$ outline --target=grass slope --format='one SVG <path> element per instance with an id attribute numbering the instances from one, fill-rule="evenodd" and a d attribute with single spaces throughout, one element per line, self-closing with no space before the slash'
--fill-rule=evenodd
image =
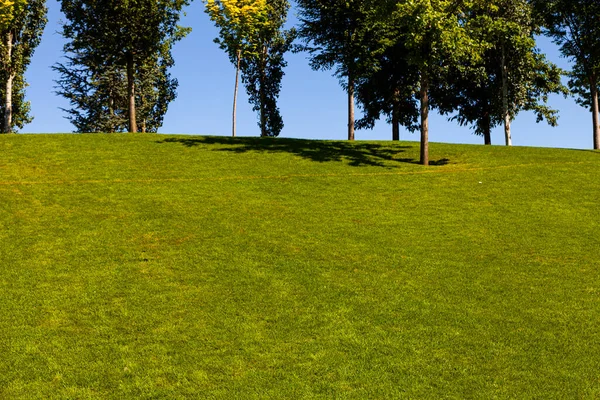
<path id="1" fill-rule="evenodd" d="M 241 398 L 326 398 L 600 398 L 600 228 L 598 216 L 600 193 L 600 152 L 432 144 L 431 153 L 437 165 L 426 168 L 415 164 L 419 147 L 414 143 L 358 143 L 145 135 L 20 135 L 0 138 L 0 398 Z"/>

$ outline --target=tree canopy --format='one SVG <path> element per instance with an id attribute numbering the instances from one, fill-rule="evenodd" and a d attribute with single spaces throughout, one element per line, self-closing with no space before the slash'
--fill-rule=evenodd
<path id="1" fill-rule="evenodd" d="M 589 106 L 592 112 L 594 149 L 600 149 L 600 120 L 598 98 L 598 94 L 600 75 L 600 3 L 596 0 L 535 0 L 534 3 L 539 14 L 544 20 L 547 34 L 559 45 L 562 55 L 574 62 L 574 68 L 570 75 L 569 85 L 577 98 L 579 103 L 585 106 Z"/>
<path id="2" fill-rule="evenodd" d="M 234 95 L 233 132 L 235 137 L 235 114 L 239 71 L 254 111 L 258 113 L 261 136 L 278 136 L 283 128 L 284 124 L 277 102 L 281 88 L 281 83 L 287 63 L 284 56 L 291 48 L 292 43 L 296 36 L 296 30 L 284 28 L 290 6 L 288 0 L 207 0 L 207 12 L 219 30 L 219 37 L 215 40 L 228 55 L 230 59 L 236 66 L 236 82 Z"/>
<path id="3" fill-rule="evenodd" d="M 354 110 L 356 83 L 360 71 L 369 60 L 368 54 L 369 49 L 365 47 L 366 37 L 370 31 L 369 22 L 372 21 L 371 15 L 377 12 L 376 2 L 360 0 L 298 0 L 297 4 L 300 23 L 299 36 L 304 44 L 299 48 L 309 53 L 311 67 L 315 70 L 332 70 L 348 94 L 348 140 L 354 140 L 355 134 L 355 114 Z"/>
<path id="4" fill-rule="evenodd" d="M 128 132 L 138 132 L 138 108 L 157 109 L 156 103 L 147 104 L 152 98 L 149 91 L 139 94 L 135 87 L 153 85 L 153 92 L 163 94 L 154 100 L 162 102 L 158 109 L 166 113 L 166 106 L 174 97 L 174 88 L 177 84 L 166 72 L 173 63 L 171 52 L 172 45 L 186 35 L 190 29 L 178 26 L 182 8 L 188 4 L 187 0 L 63 0 L 61 8 L 67 20 L 63 27 L 63 36 L 70 41 L 65 46 L 65 52 L 72 55 L 66 65 L 60 64 L 56 67 L 62 72 L 63 82 L 59 81 L 59 86 L 63 86 L 64 79 L 71 79 L 69 72 L 79 74 L 75 80 L 82 88 L 90 84 L 92 89 L 109 81 L 116 83 L 115 74 L 122 74 L 126 83 L 127 115 Z M 104 98 L 103 109 L 110 111 L 118 96 L 119 88 L 112 88 Z M 90 104 L 90 101 L 77 99 L 74 104 Z M 82 76 L 81 69 L 73 68 L 75 64 L 79 66 L 86 72 Z M 147 76 L 150 71 L 156 72 L 151 78 Z M 81 88 L 75 88 L 74 92 L 81 92 Z M 162 115 L 154 121 L 162 121 Z M 64 90 L 58 92 L 66 94 Z"/>
<path id="5" fill-rule="evenodd" d="M 35 50 L 40 43 L 47 20 L 47 12 L 45 0 L 30 0 L 26 1 L 19 0 L 14 3 L 4 2 L 2 6 L 6 13 L 3 20 L 3 28 L 1 32 L 0 51 L 2 55 L 2 62 L 0 66 L 0 97 L 2 101 L 0 105 L 0 119 L 2 121 L 1 132 L 6 133 L 12 132 L 16 129 L 22 129 L 24 125 L 32 121 L 29 102 L 25 98 L 25 89 L 28 85 L 25 79 L 25 74 Z"/>
<path id="6" fill-rule="evenodd" d="M 456 103 L 450 102 L 450 110 L 442 110 L 446 112 L 458 111 L 454 118 L 462 125 L 471 125 L 475 133 L 484 136 L 485 144 L 491 144 L 491 129 L 504 123 L 506 145 L 512 145 L 510 125 L 512 120 L 520 112 L 526 110 L 535 112 L 539 121 L 546 119 L 550 125 L 556 126 L 558 111 L 550 108 L 547 104 L 549 93 L 566 93 L 567 89 L 561 83 L 562 71 L 555 65 L 549 62 L 536 46 L 535 35 L 540 32 L 530 3 L 526 0 L 494 0 L 474 3 L 469 12 L 469 17 L 472 35 L 482 44 L 482 57 L 468 69 L 461 71 L 451 68 L 448 80 Z"/>

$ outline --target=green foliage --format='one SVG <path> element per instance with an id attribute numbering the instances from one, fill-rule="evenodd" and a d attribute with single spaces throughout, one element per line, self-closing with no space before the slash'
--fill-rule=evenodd
<path id="1" fill-rule="evenodd" d="M 15 399 L 197 399 L 390 399 L 493 398 L 592 399 L 600 396 L 600 326 L 598 238 L 598 152 L 534 148 L 514 148 L 431 144 L 431 154 L 440 166 L 427 168 L 414 164 L 419 155 L 417 143 L 356 142 L 118 134 L 114 135 L 24 135 L 0 137 L 0 225 L 0 398 Z"/>
<path id="2" fill-rule="evenodd" d="M 403 28 L 400 32 L 400 39 L 406 45 L 408 61 L 419 67 L 421 74 L 427 74 L 433 83 L 437 76 L 443 76 L 450 65 L 462 70 L 470 67 L 469 65 L 480 60 L 481 56 L 482 45 L 470 35 L 467 15 L 473 3 L 468 1 L 446 0 L 414 0 L 412 1 L 395 1 L 396 7 L 393 16 Z"/>
<path id="3" fill-rule="evenodd" d="M 298 32 L 299 36 L 303 41 L 304 45 L 298 47 L 298 50 L 307 51 L 310 55 L 310 65 L 315 70 L 334 70 L 334 74 L 339 78 L 342 85 L 347 85 L 347 78 L 356 75 L 358 70 L 367 64 L 368 49 L 365 45 L 365 39 L 369 32 L 368 23 L 374 20 L 370 17 L 377 11 L 372 1 L 356 0 L 328 0 L 324 1 L 316 0 L 297 0 L 298 16 L 301 23 Z"/>
<path id="4" fill-rule="evenodd" d="M 369 14 L 368 19 L 364 22 L 365 32 L 362 36 L 362 46 L 367 49 L 362 56 L 366 59 L 359 64 L 356 82 L 357 99 L 363 112 L 363 117 L 356 122 L 359 129 L 372 128 L 377 120 L 383 115 L 387 117 L 387 122 L 393 124 L 395 131 L 401 125 L 412 131 L 418 130 L 418 100 L 415 94 L 419 89 L 419 70 L 409 62 L 405 40 L 399 40 L 407 29 L 400 24 L 398 19 L 390 17 L 396 9 L 396 1 L 376 2 L 374 11 Z M 399 131 L 398 136 L 393 139 L 399 139 Z"/>
<path id="5" fill-rule="evenodd" d="M 207 12 L 220 30 L 220 37 L 215 40 L 227 53 L 232 63 L 240 65 L 242 81 L 245 87 L 254 111 L 258 112 L 260 130 L 263 137 L 273 137 L 279 135 L 284 125 L 277 103 L 281 88 L 281 81 L 284 75 L 283 69 L 287 66 L 284 56 L 290 49 L 296 36 L 295 28 L 288 30 L 284 29 L 290 5 L 288 0 L 276 0 L 216 1 L 207 1 Z"/>
<path id="6" fill-rule="evenodd" d="M 53 67 L 62 77 L 57 80 L 58 88 L 57 93 L 69 100 L 72 107 L 64 110 L 77 132 L 124 132 L 128 130 L 128 106 L 126 70 L 122 67 L 113 65 L 101 66 L 93 64 L 84 54 L 73 54 L 68 56 L 66 64 L 60 63 Z M 170 76 L 168 69 L 174 65 L 169 46 L 165 46 L 163 50 L 152 59 L 147 60 L 138 67 L 135 81 L 138 110 L 136 117 L 138 125 L 146 132 L 157 132 L 161 126 L 169 104 L 176 96 L 177 81 Z"/>
<path id="7" fill-rule="evenodd" d="M 288 65 L 283 56 L 291 49 L 292 43 L 296 36 L 295 29 L 283 30 L 283 20 L 282 25 L 276 29 L 268 29 L 261 34 L 261 52 L 255 57 L 247 57 L 241 60 L 242 79 L 254 111 L 259 111 L 259 126 L 261 130 L 261 136 L 278 136 L 283 129 L 284 123 L 277 102 L 281 88 L 281 82 L 284 75 L 283 69 Z"/>
<path id="8" fill-rule="evenodd" d="M 569 86 L 579 104 L 589 109 L 591 105 L 590 83 L 591 77 L 599 86 L 598 77 L 600 73 L 600 21 L 600 3 L 590 0 L 574 1 L 562 0 L 551 0 L 543 4 L 539 3 L 538 8 L 546 23 L 546 33 L 554 38 L 564 56 L 574 61 L 573 70 L 570 74 Z"/>
<path id="9" fill-rule="evenodd" d="M 127 115 L 137 109 L 136 117 L 148 131 L 155 131 L 161 124 L 169 103 L 175 98 L 176 81 L 169 76 L 168 69 L 174 64 L 171 52 L 172 45 L 189 33 L 189 28 L 183 28 L 178 25 L 181 9 L 188 4 L 188 0 L 142 0 L 133 2 L 112 0 L 63 0 L 60 7 L 68 21 L 63 25 L 63 36 L 69 41 L 65 46 L 67 64 L 57 64 L 56 68 L 62 75 L 59 85 L 59 92 L 69 99 L 74 108 L 67 111 L 78 130 L 108 127 L 108 131 L 122 130 L 123 109 L 127 108 Z M 125 82 L 130 83 L 139 90 L 131 94 L 127 92 Z M 135 110 L 129 109 L 129 95 L 135 97 Z M 127 72 L 128 62 L 132 65 L 131 78 Z M 132 130 L 128 122 L 127 129 Z M 121 103 L 123 96 L 126 101 Z"/>
<path id="10" fill-rule="evenodd" d="M 483 45 L 470 34 L 468 12 L 472 6 L 472 2 L 455 0 L 415 0 L 406 2 L 398 1 L 391 1 L 396 8 L 390 15 L 394 23 L 401 27 L 397 41 L 401 43 L 406 50 L 405 55 L 407 63 L 415 68 L 419 77 L 419 96 L 421 120 L 421 153 L 420 162 L 427 166 L 429 162 L 428 150 L 429 124 L 429 113 L 431 108 L 438 108 L 443 110 L 446 106 L 444 96 L 436 96 L 437 89 L 444 88 L 449 84 L 448 77 L 449 71 L 453 69 L 462 73 L 470 70 L 472 65 L 480 61 Z"/>
<path id="11" fill-rule="evenodd" d="M 0 65 L 0 111 L 0 121 L 4 120 L 5 112 L 6 86 L 9 76 L 13 76 L 12 99 L 12 119 L 10 132 L 13 132 L 15 128 L 22 129 L 24 125 L 31 122 L 33 118 L 29 114 L 30 104 L 25 98 L 25 90 L 27 86 L 25 74 L 35 50 L 39 44 L 47 21 L 47 9 L 45 5 L 45 0 L 29 0 L 25 2 L 18 2 L 14 7 L 10 22 L 0 33 L 0 52 L 3 56 Z M 7 52 L 7 36 L 10 31 L 12 35 L 12 46 L 10 59 L 4 56 Z M 0 124 L 1 130 L 3 124 Z"/>
<path id="12" fill-rule="evenodd" d="M 25 0 L 0 0 L 0 32 L 3 32 L 7 30 L 15 17 L 25 6 L 27 1 Z"/>
<path id="13" fill-rule="evenodd" d="M 357 121 L 357 128 L 362 129 L 372 129 L 381 116 L 385 116 L 388 123 L 393 124 L 397 123 L 412 131 L 418 130 L 418 102 L 414 93 L 418 90 L 419 75 L 414 66 L 409 64 L 405 56 L 405 49 L 402 43 L 396 43 L 386 47 L 381 54 L 373 53 L 371 57 L 370 68 L 361 70 L 357 75 L 356 84 L 357 99 L 363 112 L 362 118 Z"/>
<path id="14" fill-rule="evenodd" d="M 457 70 L 452 67 L 449 79 L 449 88 L 443 88 L 442 95 L 448 95 L 447 107 L 444 112 L 459 111 L 454 118 L 462 125 L 472 125 L 475 134 L 486 136 L 489 140 L 491 129 L 504 122 L 504 111 L 503 75 L 505 67 L 508 112 L 512 120 L 520 111 L 534 111 L 539 122 L 545 119 L 554 127 L 557 123 L 557 111 L 547 106 L 548 96 L 553 93 L 567 94 L 567 90 L 561 83 L 562 71 L 555 65 L 549 62 L 536 46 L 534 36 L 541 30 L 535 21 L 531 4 L 524 0 L 477 1 L 469 11 L 469 27 L 474 38 L 484 46 L 482 58 L 469 69 Z"/>
<path id="15" fill-rule="evenodd" d="M 569 77 L 568 84 L 571 93 L 574 97 L 577 104 L 589 110 L 592 108 L 592 101 L 590 81 L 589 76 L 584 71 L 581 64 L 576 64 L 571 71 L 566 74 Z M 596 82 L 597 90 L 600 91 L 600 82 Z"/>
<path id="16" fill-rule="evenodd" d="M 600 3 L 594 0 L 548 0 L 546 1 L 534 1 L 536 9 L 545 23 L 546 33 L 554 38 L 564 56 L 574 61 L 576 65 L 576 71 L 589 75 L 593 73 L 597 75 L 600 71 L 600 37 L 598 33 L 600 29 Z"/>
<path id="17" fill-rule="evenodd" d="M 534 3 L 538 12 L 545 23 L 546 32 L 558 44 L 563 55 L 573 61 L 574 67 L 570 75 L 569 85 L 579 104 L 591 107 L 594 128 L 594 149 L 600 149 L 600 118 L 598 100 L 598 91 L 600 84 L 600 3 L 595 0 L 556 0 L 542 1 L 536 0 Z"/>
<path id="18" fill-rule="evenodd" d="M 232 63 L 237 66 L 238 58 L 238 51 L 240 58 L 255 57 L 259 54 L 260 50 L 259 44 L 256 39 L 260 35 L 260 31 L 270 24 L 269 17 L 269 6 L 266 0 L 206 0 L 206 12 L 219 29 L 219 37 L 214 40 L 221 48 L 226 51 Z"/>

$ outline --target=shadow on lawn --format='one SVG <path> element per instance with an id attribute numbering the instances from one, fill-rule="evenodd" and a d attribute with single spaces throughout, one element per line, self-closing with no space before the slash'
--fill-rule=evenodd
<path id="1" fill-rule="evenodd" d="M 407 158 L 397 158 L 398 153 L 404 153 L 412 146 L 395 146 L 372 143 L 309 140 L 272 138 L 242 138 L 220 137 L 197 137 L 193 138 L 170 138 L 157 142 L 161 144 L 168 143 L 178 143 L 188 147 L 194 147 L 204 145 L 226 145 L 232 147 L 220 147 L 213 150 L 238 153 L 255 152 L 267 152 L 272 153 L 279 152 L 290 153 L 317 162 L 348 161 L 349 166 L 372 166 L 392 168 L 394 163 L 403 163 L 418 164 L 418 160 Z M 432 166 L 442 166 L 448 164 L 448 158 L 436 161 L 431 161 Z"/>

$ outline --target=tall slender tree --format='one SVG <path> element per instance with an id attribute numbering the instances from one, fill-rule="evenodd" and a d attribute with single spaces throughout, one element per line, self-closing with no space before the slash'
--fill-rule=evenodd
<path id="1" fill-rule="evenodd" d="M 271 137 L 278 136 L 283 128 L 284 124 L 277 102 L 280 93 L 284 69 L 287 65 L 284 56 L 289 51 L 296 36 L 296 32 L 294 28 L 288 30 L 284 28 L 290 6 L 289 0 L 269 0 L 267 8 L 267 23 L 263 25 L 255 33 L 252 40 L 256 45 L 257 52 L 251 57 L 244 57 L 241 63 L 242 79 L 254 110 L 259 114 L 259 125 L 262 137 Z"/>
<path id="2" fill-rule="evenodd" d="M 563 55 L 573 61 L 574 67 L 569 84 L 581 105 L 590 106 L 592 115 L 593 129 L 593 143 L 594 149 L 600 149 L 600 115 L 598 94 L 600 85 L 600 3 L 596 0 L 533 0 L 538 12 L 544 20 L 547 34 L 558 44 Z"/>
<path id="3" fill-rule="evenodd" d="M 28 0 L 27 2 L 19 1 L 12 4 L 6 3 L 2 5 L 3 12 L 2 21 L 2 36 L 3 40 L 0 46 L 0 51 L 2 55 L 2 62 L 0 66 L 0 96 L 2 100 L 0 107 L 0 113 L 2 121 L 2 133 L 10 133 L 16 128 L 21 128 L 32 120 L 29 114 L 30 105 L 25 99 L 25 89 L 27 85 L 24 75 L 35 49 L 39 45 L 44 28 L 47 22 L 45 0 Z"/>
<path id="4" fill-rule="evenodd" d="M 232 124 L 232 137 L 236 136 L 237 101 L 239 85 L 239 76 L 242 60 L 258 56 L 260 51 L 258 42 L 259 34 L 269 23 L 268 5 L 266 0 L 206 0 L 206 11 L 219 30 L 219 36 L 215 41 L 228 55 L 236 70 L 233 101 Z"/>

